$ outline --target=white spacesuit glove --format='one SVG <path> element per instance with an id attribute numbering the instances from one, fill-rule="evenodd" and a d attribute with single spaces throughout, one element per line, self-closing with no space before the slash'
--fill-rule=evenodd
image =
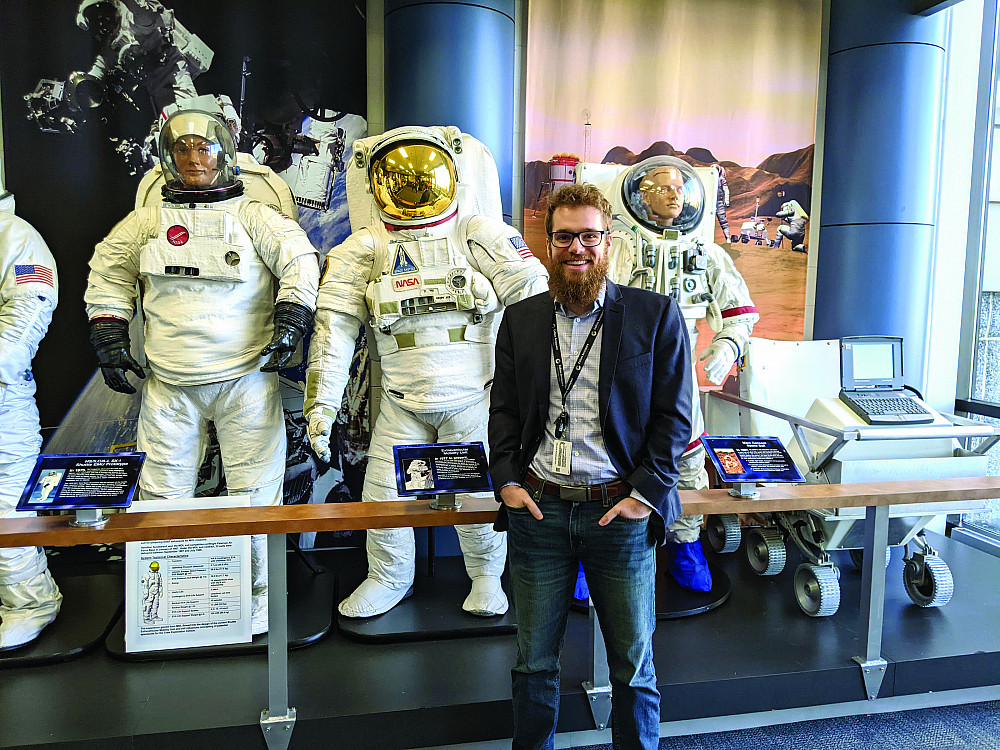
<path id="1" fill-rule="evenodd" d="M 738 352 L 735 344 L 727 339 L 721 339 L 714 342 L 705 349 L 699 357 L 699 361 L 705 362 L 704 371 L 709 380 L 714 384 L 721 384 L 725 377 L 729 372 L 738 357 Z"/>
<path id="2" fill-rule="evenodd" d="M 493 286 L 486 277 L 478 273 L 474 273 L 472 278 L 471 289 L 475 302 L 475 307 L 477 312 L 484 315 L 492 312 L 496 310 L 500 307 L 500 301 Z"/>
<path id="3" fill-rule="evenodd" d="M 308 437 L 315 453 L 323 461 L 329 463 L 332 457 L 330 442 L 335 420 L 318 408 L 310 414 L 307 429 Z"/>

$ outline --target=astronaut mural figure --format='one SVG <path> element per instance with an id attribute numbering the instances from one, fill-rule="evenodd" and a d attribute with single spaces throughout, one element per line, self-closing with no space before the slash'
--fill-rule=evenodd
<path id="1" fill-rule="evenodd" d="M 700 355 L 706 377 L 713 383 L 720 385 L 744 350 L 759 316 L 743 279 L 727 253 L 711 240 L 715 219 L 706 210 L 706 190 L 700 177 L 688 163 L 674 157 L 660 156 L 644 160 L 622 173 L 606 194 L 616 211 L 632 220 L 627 229 L 619 223 L 613 231 L 612 278 L 619 283 L 645 284 L 649 288 L 674 297 L 681 305 L 695 352 L 698 320 L 706 317 L 714 334 L 712 342 Z M 711 591 L 712 580 L 699 537 L 702 516 L 682 516 L 667 528 L 668 570 L 680 586 L 697 591 Z M 708 486 L 705 450 L 699 439 L 705 428 L 696 389 L 691 443 L 679 462 L 679 489 L 701 489 Z"/>
<path id="2" fill-rule="evenodd" d="M 151 623 L 162 620 L 159 614 L 159 607 L 163 589 L 162 575 L 159 571 L 161 565 L 156 561 L 152 561 L 149 566 L 149 571 L 142 576 L 140 580 L 142 612 L 143 623 Z"/>
<path id="3" fill-rule="evenodd" d="M 41 236 L 25 221 L 14 215 L 14 197 L 0 187 L 0 518 L 20 515 L 14 509 L 29 479 L 42 443 L 31 362 L 48 327 L 58 299 L 58 280 L 54 259 Z M 40 547 L 0 548 L 0 650 L 15 648 L 33 641 L 58 615 L 63 597 L 48 571 L 45 555 Z"/>
<path id="4" fill-rule="evenodd" d="M 85 297 L 93 344 L 107 385 L 115 391 L 135 393 L 125 371 L 146 378 L 146 373 L 130 353 L 129 324 L 139 300 L 145 320 L 145 351 L 150 372 L 144 386 L 138 422 L 137 449 L 147 454 L 140 482 L 140 499 L 169 499 L 193 496 L 210 420 L 215 423 L 229 495 L 248 495 L 252 506 L 280 504 L 287 446 L 277 376 L 311 325 L 318 286 L 318 255 L 297 223 L 283 214 L 244 195 L 244 184 L 235 177 L 236 153 L 232 133 L 218 116 L 203 111 L 179 111 L 165 121 L 159 133 L 159 156 L 170 176 L 163 189 L 163 205 L 135 209 L 95 249 Z M 266 537 L 256 534 L 252 539 L 252 633 L 267 630 Z"/>
<path id="5" fill-rule="evenodd" d="M 355 233 L 328 254 L 321 283 L 305 393 L 310 439 L 320 457 L 330 457 L 330 436 L 345 387 L 359 325 L 370 322 L 381 363 L 383 396 L 373 431 L 362 499 L 368 501 L 397 500 L 392 445 L 443 442 L 487 441 L 489 391 L 494 369 L 493 348 L 501 307 L 547 289 L 547 273 L 515 229 L 502 222 L 499 213 L 499 186 L 492 157 L 482 144 L 452 127 L 406 127 L 357 141 L 347 174 L 348 196 Z M 409 528 L 367 531 L 368 577 L 338 608 L 345 617 L 369 617 L 388 611 L 411 592 L 415 565 L 414 532 Z M 480 616 L 502 615 L 509 605 L 499 582 L 506 558 L 506 537 L 487 524 L 456 526 L 472 587 L 462 609 Z M 480 196 L 496 193 L 497 211 L 484 211 Z M 488 177 L 476 184 L 475 164 L 485 164 Z M 360 228 L 356 219 L 365 207 L 369 210 Z"/>
<path id="6" fill-rule="evenodd" d="M 806 227 L 809 217 L 799 203 L 794 199 L 783 204 L 775 216 L 788 222 L 779 226 L 776 231 L 776 246 L 780 244 L 782 238 L 787 237 L 791 242 L 793 251 L 803 253 L 807 252 L 804 246 Z"/>
<path id="7" fill-rule="evenodd" d="M 722 165 L 717 163 L 713 167 L 717 174 L 718 180 L 716 202 L 716 217 L 721 228 L 726 242 L 728 242 L 731 238 L 726 210 L 730 204 L 730 192 L 726 176 L 726 170 Z"/>

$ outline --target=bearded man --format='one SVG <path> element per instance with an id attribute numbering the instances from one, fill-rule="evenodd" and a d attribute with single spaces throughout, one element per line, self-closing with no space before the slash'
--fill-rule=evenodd
<path id="1" fill-rule="evenodd" d="M 551 290 L 508 307 L 498 332 L 489 422 L 490 472 L 500 505 L 496 528 L 508 530 L 509 562 L 518 622 L 518 653 L 512 676 L 515 748 L 553 748 L 558 709 L 560 652 L 579 562 L 583 565 L 606 644 L 612 689 L 612 730 L 616 748 L 657 748 L 660 705 L 650 644 L 655 626 L 655 547 L 663 542 L 665 527 L 682 512 L 677 490 L 678 462 L 690 439 L 692 394 L 689 340 L 680 308 L 672 298 L 635 288 L 618 286 L 607 279 L 612 207 L 596 186 L 581 184 L 563 187 L 552 195 L 545 219 Z"/>

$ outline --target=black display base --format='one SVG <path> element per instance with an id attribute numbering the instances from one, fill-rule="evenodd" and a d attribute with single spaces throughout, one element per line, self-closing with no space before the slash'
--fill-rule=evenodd
<path id="1" fill-rule="evenodd" d="M 320 574 L 313 573 L 299 554 L 289 550 L 287 559 L 288 607 L 288 644 L 290 649 L 298 649 L 314 643 L 332 630 L 334 598 L 336 590 L 336 576 L 334 572 L 319 568 Z M 235 644 L 128 653 L 124 650 L 125 618 L 121 617 L 105 640 L 105 649 L 114 658 L 126 661 L 152 661 L 266 653 L 268 644 L 267 634 L 254 636 L 252 642 Z"/>
<path id="2" fill-rule="evenodd" d="M 77 576 L 59 576 L 56 581 L 64 597 L 60 612 L 55 621 L 46 627 L 34 641 L 15 649 L 0 651 L 0 669 L 62 662 L 83 655 L 101 643 L 123 611 L 124 585 L 121 575 L 98 574 Z"/>
<path id="3" fill-rule="evenodd" d="M 709 569 L 712 576 L 713 588 L 706 592 L 693 591 L 681 587 L 667 570 L 661 552 L 658 558 L 657 578 L 655 595 L 656 601 L 656 616 L 658 620 L 680 618 L 701 614 L 720 606 L 728 600 L 731 592 L 731 581 L 725 571 L 709 559 Z"/>
<path id="4" fill-rule="evenodd" d="M 378 642 L 401 642 L 473 636 L 506 635 L 516 632 L 516 619 L 512 605 L 504 615 L 493 617 L 479 617 L 465 612 L 461 607 L 471 585 L 461 556 L 434 558 L 434 576 L 427 576 L 425 559 L 418 561 L 413 595 L 406 599 L 384 614 L 369 618 L 348 618 L 337 615 L 339 631 L 345 636 L 359 641 Z M 360 576 L 340 578 L 344 584 L 337 602 L 348 595 L 364 578 L 363 571 Z M 505 574 L 503 578 L 504 589 L 510 599 L 509 585 Z"/>

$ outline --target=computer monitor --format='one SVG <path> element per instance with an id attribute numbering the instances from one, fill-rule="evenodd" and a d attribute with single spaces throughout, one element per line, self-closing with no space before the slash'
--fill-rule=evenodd
<path id="1" fill-rule="evenodd" d="M 904 384 L 903 377 L 902 338 L 887 336 L 856 336 L 840 338 L 841 385 L 843 390 L 849 392 L 869 390 L 901 390 Z"/>

